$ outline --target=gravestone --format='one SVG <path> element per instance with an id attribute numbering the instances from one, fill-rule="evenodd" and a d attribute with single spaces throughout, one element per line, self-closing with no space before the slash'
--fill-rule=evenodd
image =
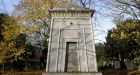
<path id="1" fill-rule="evenodd" d="M 66 6 L 54 8 L 49 10 L 51 17 L 51 26 L 50 33 L 49 44 L 47 60 L 46 73 L 43 73 L 43 75 L 87 75 L 102 75 L 100 72 L 99 74 L 97 70 L 96 55 L 94 42 L 93 31 L 92 18 L 94 11 L 94 10 L 86 8 L 81 7 L 73 4 L 67 4 Z"/>
<path id="2" fill-rule="evenodd" d="M 120 61 L 114 61 L 114 68 L 116 69 L 120 69 L 121 65 L 120 67 Z"/>

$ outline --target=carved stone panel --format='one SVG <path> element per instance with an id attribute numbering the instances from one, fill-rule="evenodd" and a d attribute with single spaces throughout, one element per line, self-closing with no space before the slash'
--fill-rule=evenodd
<path id="1" fill-rule="evenodd" d="M 78 56 L 77 43 L 78 42 L 67 42 L 66 51 L 66 56 L 65 69 L 66 72 L 74 72 L 79 71 L 79 67 Z"/>

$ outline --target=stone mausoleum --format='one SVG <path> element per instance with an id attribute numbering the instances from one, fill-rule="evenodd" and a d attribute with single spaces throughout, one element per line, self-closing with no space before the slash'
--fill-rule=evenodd
<path id="1" fill-rule="evenodd" d="M 68 5 L 61 7 L 54 8 L 49 10 L 51 17 L 51 28 L 50 33 L 49 44 L 47 60 L 46 73 L 43 73 L 43 75 L 101 75 L 101 73 L 98 73 L 97 70 L 96 55 L 94 42 L 94 38 L 92 21 L 92 17 L 94 13 L 94 10 L 88 8 L 84 8 L 73 4 L 68 4 Z"/>

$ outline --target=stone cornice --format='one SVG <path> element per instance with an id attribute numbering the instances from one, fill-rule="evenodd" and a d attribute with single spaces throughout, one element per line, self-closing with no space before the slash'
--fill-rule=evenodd
<path id="1" fill-rule="evenodd" d="M 74 11 L 64 11 L 66 12 L 62 11 L 61 12 L 59 11 L 54 11 L 56 12 L 51 12 L 51 16 L 54 17 L 92 17 L 93 15 L 93 13 L 92 12 L 88 12 L 82 11 L 84 12 Z"/>

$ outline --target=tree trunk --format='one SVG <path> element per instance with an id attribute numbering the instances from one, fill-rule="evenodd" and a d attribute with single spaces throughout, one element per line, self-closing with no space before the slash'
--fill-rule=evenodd
<path id="1" fill-rule="evenodd" d="M 123 69 L 127 70 L 127 68 L 124 61 L 124 58 L 121 58 L 120 65 L 121 69 Z"/>
<path id="2" fill-rule="evenodd" d="M 4 70 L 2 70 L 4 73 L 5 69 L 5 63 L 2 64 L 2 69 Z"/>

